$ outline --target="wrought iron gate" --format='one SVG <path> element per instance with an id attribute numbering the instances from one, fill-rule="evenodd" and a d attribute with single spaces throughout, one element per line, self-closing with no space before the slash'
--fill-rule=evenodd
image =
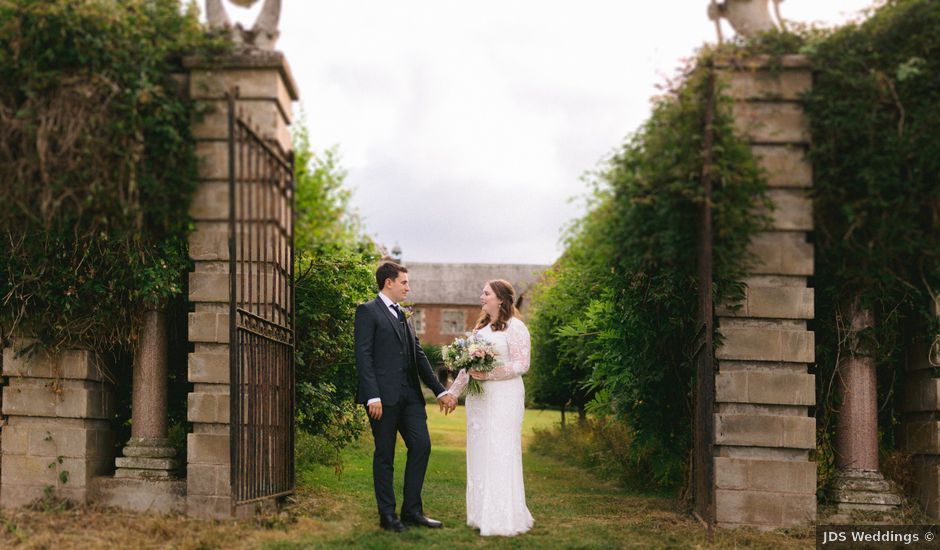
<path id="1" fill-rule="evenodd" d="M 233 507 L 291 493 L 294 487 L 294 282 L 293 257 L 294 195 L 293 158 L 282 154 L 258 134 L 236 109 L 236 91 L 228 96 L 229 141 L 230 396 L 231 480 Z"/>
<path id="2" fill-rule="evenodd" d="M 693 483 L 694 511 L 706 524 L 710 541 L 715 521 L 714 466 L 714 417 L 715 391 L 714 328 L 712 253 L 712 209 L 714 116 L 715 112 L 715 85 L 713 68 L 707 67 L 708 75 L 704 127 L 702 184 L 704 199 L 702 203 L 698 233 L 698 291 L 697 332 L 691 347 L 693 364 L 696 372 L 693 455 Z"/>

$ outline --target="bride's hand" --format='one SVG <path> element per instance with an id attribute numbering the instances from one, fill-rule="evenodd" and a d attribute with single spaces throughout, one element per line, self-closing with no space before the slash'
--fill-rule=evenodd
<path id="1" fill-rule="evenodd" d="M 487 373 L 485 373 L 477 371 L 472 371 L 472 370 L 467 374 L 473 378 L 477 380 L 486 380 L 487 378 Z"/>

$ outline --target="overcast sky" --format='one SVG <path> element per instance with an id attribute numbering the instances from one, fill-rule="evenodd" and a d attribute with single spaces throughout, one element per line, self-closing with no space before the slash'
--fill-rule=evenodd
<path id="1" fill-rule="evenodd" d="M 584 213 L 580 203 L 569 200 L 586 192 L 580 177 L 599 163 L 647 118 L 655 89 L 704 43 L 716 40 L 714 25 L 706 16 L 707 0 L 498 0 L 283 0 L 279 49 L 284 50 L 296 79 L 314 148 L 320 150 L 337 144 L 354 193 L 353 202 L 370 234 L 386 246 L 401 245 L 405 261 L 551 263 L 560 255 L 559 239 L 563 225 Z M 856 17 L 872 0 L 788 0 L 780 5 L 784 18 L 833 25 Z M 249 11 L 227 5 L 232 18 L 251 25 L 261 2 Z"/>

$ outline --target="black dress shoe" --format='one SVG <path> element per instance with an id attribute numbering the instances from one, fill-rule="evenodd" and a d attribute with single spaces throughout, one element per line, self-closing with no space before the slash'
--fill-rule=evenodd
<path id="1" fill-rule="evenodd" d="M 394 514 L 380 514 L 380 527 L 385 530 L 396 532 L 402 532 L 408 529 Z"/>
<path id="2" fill-rule="evenodd" d="M 403 513 L 401 521 L 406 524 L 426 527 L 429 528 L 442 528 L 443 526 L 442 522 L 427 517 L 422 514 L 412 515 L 404 515 Z"/>

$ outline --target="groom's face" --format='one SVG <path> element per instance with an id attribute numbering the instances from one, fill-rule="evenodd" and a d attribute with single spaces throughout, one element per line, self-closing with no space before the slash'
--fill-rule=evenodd
<path id="1" fill-rule="evenodd" d="M 408 273 L 400 272 L 396 279 L 386 279 L 386 284 L 385 291 L 388 296 L 397 303 L 405 300 L 410 290 L 408 278 Z"/>

